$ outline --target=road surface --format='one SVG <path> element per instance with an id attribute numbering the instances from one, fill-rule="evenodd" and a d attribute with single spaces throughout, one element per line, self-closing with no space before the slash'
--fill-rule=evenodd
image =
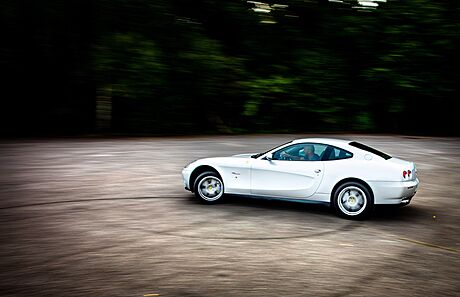
<path id="1" fill-rule="evenodd" d="M 191 194 L 183 189 L 180 172 L 184 165 L 198 158 L 261 151 L 302 135 L 258 135 L 158 138 L 2 140 L 0 146 L 0 296 L 11 296 L 445 296 L 460 296 L 460 139 L 392 136 L 338 135 L 342 138 L 353 138 L 402 158 L 416 161 L 421 185 L 410 206 L 398 209 L 379 208 L 369 220 L 358 222 L 341 219 L 326 207 L 320 206 L 247 199 L 235 199 L 224 204 L 208 206 L 196 202 Z"/>

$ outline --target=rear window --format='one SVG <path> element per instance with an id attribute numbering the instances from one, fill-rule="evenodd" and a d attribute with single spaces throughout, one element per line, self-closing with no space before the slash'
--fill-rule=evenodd
<path id="1" fill-rule="evenodd" d="M 361 143 L 355 142 L 350 142 L 349 145 L 363 150 L 379 156 L 387 160 L 393 157 L 391 157 L 391 156 L 374 148 L 368 146 Z"/>

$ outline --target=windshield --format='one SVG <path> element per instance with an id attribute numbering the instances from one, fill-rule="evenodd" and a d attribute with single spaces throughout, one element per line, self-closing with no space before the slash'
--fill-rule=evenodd
<path id="1" fill-rule="evenodd" d="M 255 158 L 255 159 L 271 151 L 283 146 L 292 142 L 293 141 L 289 141 L 287 142 L 282 144 L 268 150 L 264 152 L 258 153 L 251 156 L 251 158 Z"/>
<path id="2" fill-rule="evenodd" d="M 393 158 L 391 156 L 374 148 L 368 146 L 361 143 L 355 142 L 351 142 L 348 144 L 357 148 L 361 149 L 379 156 L 386 160 Z"/>

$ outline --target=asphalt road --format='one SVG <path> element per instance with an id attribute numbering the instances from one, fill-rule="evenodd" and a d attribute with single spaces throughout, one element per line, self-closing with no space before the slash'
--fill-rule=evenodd
<path id="1" fill-rule="evenodd" d="M 397 209 L 379 208 L 369 220 L 359 222 L 340 219 L 326 207 L 291 203 L 246 199 L 236 199 L 220 205 L 207 206 L 196 202 L 190 193 L 183 189 L 180 172 L 184 165 L 196 158 L 262 151 L 300 135 L 272 135 L 268 136 L 236 136 L 165 138 L 75 139 L 0 141 L 0 296 L 460 296 L 460 138 L 415 138 L 392 136 L 341 135 L 340 137 L 360 140 L 396 156 L 416 162 L 421 183 L 420 188 L 411 205 Z"/>

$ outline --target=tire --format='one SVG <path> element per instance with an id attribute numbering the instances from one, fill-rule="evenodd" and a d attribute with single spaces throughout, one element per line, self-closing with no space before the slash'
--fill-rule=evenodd
<path id="1" fill-rule="evenodd" d="M 194 193 L 197 199 L 199 199 L 202 203 L 209 204 L 213 204 L 221 202 L 223 200 L 224 192 L 224 185 L 220 177 L 216 172 L 208 171 L 209 172 L 204 172 L 199 175 L 196 179 L 194 185 Z"/>
<path id="2" fill-rule="evenodd" d="M 356 182 L 346 182 L 338 187 L 333 194 L 333 205 L 335 209 L 339 216 L 349 219 L 362 219 L 368 216 L 372 209 L 374 205 L 374 201 L 372 193 L 362 183 Z"/>

